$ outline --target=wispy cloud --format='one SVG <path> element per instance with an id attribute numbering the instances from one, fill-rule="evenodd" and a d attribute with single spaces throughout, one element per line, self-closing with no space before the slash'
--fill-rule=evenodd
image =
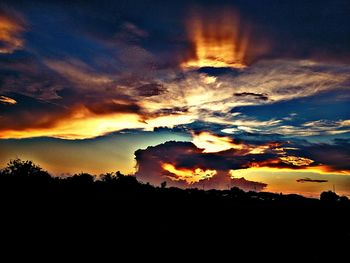
<path id="1" fill-rule="evenodd" d="M 233 107 L 255 105 L 264 105 L 286 100 L 311 96 L 324 91 L 330 91 L 339 88 L 348 78 L 348 68 L 337 69 L 333 66 L 323 66 L 321 71 L 319 63 L 304 61 L 267 61 L 258 63 L 239 73 L 213 76 L 195 71 L 181 72 L 167 70 L 141 78 L 132 76 L 125 78 L 124 74 L 103 72 L 79 60 L 73 58 L 62 60 L 45 60 L 47 77 L 51 83 L 49 89 L 37 87 L 42 83 L 38 74 L 39 68 L 34 71 L 33 80 L 25 80 L 28 84 L 25 93 L 30 95 L 31 89 L 35 95 L 38 90 L 47 90 L 57 95 L 46 96 L 50 98 L 61 98 L 54 102 L 72 108 L 82 105 L 94 113 L 103 109 L 104 114 L 129 111 L 137 115 L 141 122 L 136 125 L 124 122 L 116 128 L 114 123 L 99 125 L 99 129 L 91 133 L 91 137 L 101 135 L 118 130 L 132 128 L 140 128 L 148 130 L 157 125 L 168 127 L 199 121 L 224 125 L 223 132 L 233 133 L 237 130 L 252 133 L 256 132 L 289 135 L 307 136 L 315 134 L 331 134 L 348 132 L 348 120 L 341 120 L 330 123 L 323 121 L 306 123 L 301 126 L 284 125 L 283 119 L 258 120 L 232 111 Z M 101 122 L 105 123 L 114 120 L 114 116 L 104 116 Z M 55 134 L 59 136 L 60 124 L 52 129 L 59 129 L 50 133 L 44 133 L 41 135 Z M 17 83 L 13 76 L 9 76 L 4 83 Z M 18 136 L 22 132 L 13 130 L 12 136 Z M 62 123 L 69 123 L 71 118 L 67 117 Z M 65 128 L 70 135 L 77 133 Z M 13 65 L 14 69 L 20 66 Z"/>
<path id="2" fill-rule="evenodd" d="M 329 135 L 346 133 L 350 132 L 350 120 L 318 120 L 316 121 L 306 122 L 299 126 L 285 125 L 269 128 L 264 129 L 266 130 L 261 130 L 261 132 L 270 133 L 275 133 L 287 136 L 308 136 L 325 135 Z"/>
<path id="3" fill-rule="evenodd" d="M 2 53 L 6 54 L 7 53 L 12 53 L 16 50 L 24 48 L 24 43 L 23 34 L 26 29 L 26 24 L 25 20 L 21 14 L 16 11 L 8 9 L 0 8 L 0 54 Z"/>

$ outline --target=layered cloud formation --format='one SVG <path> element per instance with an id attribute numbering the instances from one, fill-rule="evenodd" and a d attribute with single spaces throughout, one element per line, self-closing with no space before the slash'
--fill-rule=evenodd
<path id="1" fill-rule="evenodd" d="M 244 179 L 231 178 L 230 171 L 246 165 L 245 161 L 236 158 L 233 152 L 217 154 L 213 153 L 203 153 L 203 150 L 198 148 L 191 143 L 183 142 L 169 142 L 153 147 L 149 147 L 145 150 L 139 150 L 135 153 L 138 169 L 135 175 L 142 181 L 158 185 L 165 180 L 169 185 L 186 188 L 187 187 L 197 187 L 209 189 L 213 188 L 220 189 L 225 189 L 236 186 L 249 190 L 254 190 L 261 191 L 267 184 L 256 182 L 248 181 Z"/>
<path id="2" fill-rule="evenodd" d="M 142 150 L 138 150 L 135 154 L 138 169 L 135 175 L 143 181 L 158 185 L 165 180 L 171 185 L 183 187 L 203 187 L 224 189 L 228 187 L 237 186 L 242 187 L 246 190 L 261 190 L 267 185 L 262 183 L 248 181 L 235 178 L 235 170 L 266 167 L 275 169 L 304 170 L 317 171 L 318 173 L 335 172 L 350 175 L 349 156 L 349 152 L 350 146 L 348 141 L 336 142 L 332 145 L 324 144 L 301 144 L 297 145 L 286 142 L 272 142 L 263 144 L 259 143 L 250 143 L 242 141 L 236 142 L 228 137 L 220 137 L 206 133 L 194 135 L 192 143 L 188 142 L 169 142 Z M 331 151 L 337 151 L 336 158 L 327 158 L 333 155 Z M 311 181 L 311 180 L 300 179 L 298 182 Z M 244 187 L 239 184 L 244 183 Z"/>
<path id="3" fill-rule="evenodd" d="M 311 96 L 344 88 L 349 80 L 349 70 L 340 66 L 329 66 L 306 61 L 267 61 L 257 63 L 246 70 L 234 71 L 217 76 L 195 71 L 186 72 L 166 71 L 150 80 L 132 79 L 125 80 L 124 76 L 98 73 L 84 63 L 77 61 L 46 61 L 46 81 L 38 83 L 37 78 L 42 74 L 33 67 L 30 74 L 23 79 L 9 75 L 4 77 L 4 97 L 18 96 L 5 87 L 16 88 L 40 106 L 45 103 L 56 109 L 47 117 L 48 126 L 42 125 L 23 126 L 18 129 L 2 125 L 2 138 L 9 138 L 37 136 L 51 136 L 63 138 L 89 138 L 120 130 L 137 128 L 148 130 L 162 126 L 172 127 L 199 121 L 224 125 L 223 130 L 228 133 L 234 133 L 235 129 L 248 132 L 257 132 L 276 133 L 288 135 L 315 135 L 324 133 L 333 134 L 349 132 L 350 123 L 348 119 L 306 121 L 299 126 L 286 125 L 284 119 L 274 119 L 262 121 L 232 111 L 233 108 L 256 105 L 264 105 Z M 25 99 L 10 109 L 11 113 L 17 116 L 19 123 L 24 122 L 21 118 L 26 103 Z M 38 107 L 33 114 L 35 119 L 43 119 L 48 110 L 44 107 Z M 15 73 L 18 67 L 14 65 L 10 67 L 3 64 L 2 68 Z M 89 133 L 80 134 L 89 127 Z M 37 99 L 32 97 L 36 94 L 40 95 Z M 25 65 L 18 70 L 26 70 Z M 10 113 L 7 117 L 12 118 Z M 91 125 L 86 126 L 90 121 Z M 28 133 L 29 128 L 32 134 Z"/>

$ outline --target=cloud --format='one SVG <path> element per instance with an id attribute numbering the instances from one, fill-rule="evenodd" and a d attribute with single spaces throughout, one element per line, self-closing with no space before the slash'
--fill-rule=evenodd
<path id="1" fill-rule="evenodd" d="M 261 190 L 267 186 L 263 183 L 249 181 L 242 178 L 232 178 L 230 171 L 231 168 L 237 168 L 241 166 L 241 162 L 227 156 L 213 153 L 203 153 L 203 150 L 197 148 L 192 143 L 184 142 L 168 142 L 153 147 L 149 147 L 144 150 L 139 150 L 135 152 L 135 156 L 137 163 L 137 168 L 136 177 L 142 181 L 158 185 L 165 180 L 170 185 L 185 188 L 191 187 L 225 189 L 235 186 L 241 187 L 246 190 Z"/>
<path id="2" fill-rule="evenodd" d="M 306 178 L 303 178 L 295 180 L 300 183 L 310 182 L 319 183 L 323 183 L 328 182 L 328 180 L 316 179 Z"/>
<path id="3" fill-rule="evenodd" d="M 246 50 L 250 40 L 247 34 L 248 32 L 246 25 L 242 25 L 237 12 L 236 13 L 233 9 L 211 10 L 211 12 L 207 12 L 203 9 L 199 12 L 197 7 L 196 11 L 193 10 L 186 22 L 186 25 L 189 37 L 195 50 L 193 57 L 185 61 L 181 66 L 185 68 L 190 67 L 195 67 L 199 68 L 204 67 L 225 67 L 242 68 L 246 67 Z"/>
<path id="4" fill-rule="evenodd" d="M 238 152 L 242 155 L 253 154 L 259 154 L 263 153 L 271 148 L 271 146 L 277 146 L 280 144 L 276 143 L 261 145 L 252 145 L 242 142 L 238 141 L 234 141 L 231 137 L 219 136 L 213 134 L 208 132 L 201 132 L 197 133 L 192 133 L 193 138 L 192 141 L 194 145 L 200 149 L 203 149 L 203 153 L 211 153 L 224 151 L 233 149 Z"/>
<path id="5" fill-rule="evenodd" d="M 349 146 L 347 141 L 336 141 L 332 144 L 300 143 L 280 142 L 255 143 L 241 140 L 237 144 L 232 138 L 230 141 L 228 137 L 221 137 L 204 133 L 205 137 L 205 144 L 201 145 L 198 141 L 198 135 L 193 133 L 193 143 L 189 142 L 181 142 L 171 141 L 155 146 L 151 146 L 144 149 L 136 150 L 135 157 L 137 164 L 136 176 L 143 181 L 158 185 L 163 181 L 167 181 L 171 185 L 182 187 L 199 187 L 204 184 L 210 187 L 223 189 L 233 182 L 235 178 L 236 171 L 244 169 L 255 169 L 257 173 L 261 170 L 268 169 L 294 171 L 300 171 L 322 173 L 326 173 L 350 174 L 349 159 Z M 210 148 L 207 147 L 207 143 L 210 143 Z M 254 148 L 259 150 L 254 152 Z"/>
<path id="6" fill-rule="evenodd" d="M 67 5 L 59 1 L 54 1 L 48 6 L 41 1 L 35 1 L 35 5 L 27 2 L 19 4 L 9 0 L 3 0 L 9 5 L 14 5 L 29 13 L 39 13 L 44 11 L 50 14 L 58 25 L 64 21 L 65 31 L 73 31 L 84 37 L 87 35 L 107 39 L 111 46 L 119 31 L 126 32 L 131 40 L 145 41 L 150 49 L 159 50 L 158 54 L 168 53 L 167 57 L 184 56 L 186 62 L 188 58 L 194 59 L 193 55 L 197 55 L 195 43 L 202 39 L 211 44 L 213 39 L 222 40 L 223 44 L 230 42 L 234 48 L 235 54 L 234 58 L 243 53 L 244 62 L 249 59 L 254 62 L 262 56 L 266 57 L 299 58 L 314 58 L 329 61 L 349 61 L 349 40 L 345 37 L 349 34 L 349 30 L 346 26 L 349 22 L 346 1 L 340 1 L 320 0 L 320 6 L 300 4 L 296 4 L 291 1 L 276 2 L 273 9 L 263 3 L 252 4 L 245 1 L 228 2 L 224 0 L 220 0 L 213 2 L 196 1 L 196 5 L 191 1 L 177 1 L 165 6 L 157 4 L 157 2 L 145 3 L 141 1 L 131 1 L 122 5 L 101 3 L 95 0 L 90 3 L 79 3 L 80 13 L 76 12 L 77 5 Z M 42 16 L 38 22 L 42 23 L 48 20 L 47 16 Z M 104 15 L 96 19 L 96 12 Z M 217 43 L 209 47 L 221 47 Z M 204 36 L 199 37 L 200 28 Z M 310 13 L 314 13 L 312 17 L 308 17 Z M 136 3 L 139 8 L 134 8 Z M 232 29 L 227 25 L 233 25 Z M 257 59 L 255 54 L 260 55 Z"/>
<path id="7" fill-rule="evenodd" d="M 187 115 L 175 114 L 163 116 L 156 116 L 145 121 L 139 106 L 128 101 L 109 99 L 105 99 L 97 102 L 93 99 L 87 98 L 81 101 L 74 99 L 70 102 L 69 107 L 54 103 L 48 102 L 30 97 L 13 93 L 12 96 L 17 102 L 13 107 L 8 107 L 4 109 L 4 113 L 1 117 L 0 134 L 0 138 L 22 138 L 48 136 L 51 137 L 69 139 L 81 139 L 92 138 L 123 130 L 127 127 L 131 129 L 141 129 L 151 131 L 156 127 L 173 127 L 179 123 L 188 123 L 192 122 L 192 117 Z M 30 113 L 27 109 L 31 109 Z"/>
<path id="8" fill-rule="evenodd" d="M 5 108 L 1 119 L 0 132 L 0 138 L 20 138 L 46 136 L 61 138 L 72 139 L 80 138 L 81 139 L 94 137 L 117 130 L 125 125 L 129 125 L 138 128 L 142 125 L 136 112 L 139 109 L 133 105 L 127 105 L 120 102 L 108 102 L 96 104 L 88 103 L 89 107 L 82 104 L 75 104 L 68 107 L 64 107 L 58 104 L 52 103 L 26 96 L 17 94 L 11 95 L 18 102 L 11 107 Z"/>
<path id="9" fill-rule="evenodd" d="M 9 97 L 5 96 L 0 96 L 0 104 L 6 104 L 13 105 L 17 103 L 17 101 Z"/>
<path id="10" fill-rule="evenodd" d="M 24 46 L 23 32 L 24 33 L 26 29 L 26 24 L 25 20 L 21 14 L 16 11 L 8 9 L 0 8 L 0 53 L 7 54 L 12 53 L 17 50 L 22 49 Z"/>
<path id="11" fill-rule="evenodd" d="M 309 158 L 293 156 L 285 156 L 280 158 L 281 161 L 287 164 L 291 164 L 295 166 L 308 166 L 314 162 L 314 160 L 309 159 Z"/>
<path id="12" fill-rule="evenodd" d="M 235 119 L 231 112 L 232 108 L 239 107 L 257 105 L 264 105 L 289 100 L 302 98 L 315 95 L 323 92 L 340 89 L 349 78 L 349 69 L 345 67 L 343 70 L 339 70 L 342 66 L 337 67 L 326 65 L 321 65 L 315 62 L 309 61 L 281 60 L 269 60 L 256 63 L 235 75 L 227 74 L 216 76 L 215 81 L 207 81 L 207 74 L 192 71 L 184 72 L 180 77 L 170 74 L 164 79 L 160 83 L 166 88 L 166 92 L 152 97 L 143 99 L 142 103 L 145 108 L 159 108 L 186 107 L 189 113 L 197 115 L 198 120 L 210 122 L 218 122 L 235 125 L 240 125 L 239 120 Z M 254 125 L 241 125 L 248 127 Z M 237 96 L 232 94 L 243 94 Z M 260 96 L 251 94 L 262 94 Z"/>
<path id="13" fill-rule="evenodd" d="M 268 96 L 265 94 L 260 94 L 249 92 L 244 92 L 240 93 L 234 93 L 234 96 L 239 97 L 252 97 L 254 99 L 266 101 L 268 100 Z"/>
<path id="14" fill-rule="evenodd" d="M 129 101 L 117 100 L 105 100 L 107 101 L 91 102 L 86 104 L 87 109 L 88 109 L 93 113 L 99 115 L 118 113 L 135 113 L 135 114 L 139 113 L 141 109 L 140 108 L 136 103 L 133 103 Z"/>
<path id="15" fill-rule="evenodd" d="M 194 133 L 193 143 L 187 142 L 176 142 L 172 141 L 145 149 L 136 151 L 135 156 L 137 164 L 137 169 L 136 176 L 143 181 L 159 185 L 162 181 L 166 181 L 173 185 L 184 187 L 190 186 L 194 187 L 203 184 L 216 188 L 226 188 L 234 178 L 235 170 L 255 168 L 258 172 L 260 168 L 271 168 L 289 170 L 298 170 L 326 172 L 335 172 L 342 173 L 345 167 L 335 167 L 334 161 L 324 162 L 322 158 L 318 155 L 313 155 L 313 151 L 309 151 L 310 147 L 318 147 L 313 144 L 306 146 L 299 145 L 300 148 L 288 147 L 288 143 L 278 143 L 272 142 L 262 145 L 255 145 L 256 148 L 261 150 L 254 152 L 254 144 L 242 141 L 232 147 L 233 141 L 225 137 L 217 137 L 216 140 L 214 135 L 210 137 L 210 149 L 214 149 L 211 145 L 219 145 L 214 151 L 208 151 L 207 147 L 200 147 L 197 141 L 196 135 Z M 333 148 L 332 144 L 323 146 Z M 302 153 L 309 157 L 301 157 Z M 339 162 L 346 161 L 343 157 Z M 350 167 L 345 169 L 349 173 Z M 224 145 L 229 147 L 219 147 Z M 307 152 L 312 154 L 304 154 Z"/>
<path id="16" fill-rule="evenodd" d="M 139 38 L 144 38 L 148 37 L 149 34 L 144 30 L 143 30 L 135 24 L 134 24 L 130 22 L 124 22 L 121 27 L 122 27 L 123 30 L 121 32 L 125 33 L 127 36 L 123 36 L 125 37 L 129 36 L 127 37 L 133 36 Z"/>
<path id="17" fill-rule="evenodd" d="M 3 138 L 21 138 L 30 136 L 29 129 L 36 136 L 56 136 L 74 139 L 99 136 L 124 129 L 138 129 L 151 130 L 158 127 L 174 127 L 181 125 L 189 131 L 191 123 L 200 122 L 212 127 L 221 125 L 221 131 L 230 134 L 242 133 L 259 134 L 279 134 L 289 136 L 306 136 L 316 134 L 339 134 L 349 132 L 346 119 L 335 120 L 334 124 L 316 124 L 309 126 L 286 124 L 287 119 L 273 117 L 269 118 L 239 114 L 239 107 L 270 105 L 280 102 L 314 96 L 324 92 L 330 92 L 344 89 L 349 81 L 350 68 L 346 65 L 326 63 L 309 59 L 270 59 L 259 51 L 261 43 L 264 47 L 264 39 L 238 13 L 221 7 L 209 12 L 202 8 L 197 12 L 179 15 L 179 21 L 188 14 L 187 28 L 190 36 L 186 36 L 182 27 L 175 28 L 159 23 L 153 28 L 147 23 L 130 16 L 115 17 L 114 13 L 107 9 L 105 18 L 95 22 L 94 15 L 86 10 L 76 18 L 63 14 L 53 6 L 52 16 L 63 15 L 63 25 L 59 25 L 53 20 L 39 28 L 44 32 L 37 32 L 35 27 L 28 38 L 30 49 L 23 51 L 23 55 L 0 60 L 0 93 L 6 95 L 12 92 L 34 98 L 58 106 L 52 117 L 55 121 L 45 119 L 44 123 L 51 123 L 43 130 L 43 125 L 32 125 L 34 119 L 40 119 L 44 115 L 40 109 L 32 110 L 33 117 L 18 113 L 18 122 L 24 125 L 12 125 L 8 122 L 3 122 L 3 129 L 7 131 Z M 180 67 L 183 62 L 198 61 L 202 59 L 230 64 L 228 69 L 211 70 L 200 68 Z M 48 37 L 44 35 L 46 31 L 65 26 L 65 42 L 56 35 Z M 216 47 L 220 47 L 220 42 L 224 51 L 231 50 L 228 57 L 223 53 L 230 61 L 222 61 L 221 57 L 212 58 L 211 53 L 218 53 Z M 85 132 L 82 117 L 92 121 L 96 126 L 91 132 Z M 116 122 L 115 119 L 120 120 L 122 113 L 131 116 L 132 122 Z M 3 118 L 10 120 L 14 113 L 5 112 Z M 245 66 L 235 70 L 232 63 L 240 63 Z M 225 23 L 239 22 L 239 26 L 230 27 Z M 223 27 L 217 30 L 212 26 L 216 22 Z M 178 58 L 178 50 L 184 53 L 182 60 Z M 223 14 L 222 19 L 217 20 L 215 14 Z M 24 30 L 13 35 L 22 37 Z M 169 34 L 168 30 L 174 30 L 173 34 Z M 262 40 L 257 45 L 254 40 Z M 29 118 L 27 122 L 20 118 Z M 328 130 L 325 125 L 332 126 Z M 25 25 L 19 22 L 25 30 Z M 309 121 L 306 117 L 305 124 Z"/>
<path id="18" fill-rule="evenodd" d="M 67 60 L 46 60 L 45 63 L 50 69 L 56 72 L 66 79 L 74 84 L 76 88 L 78 88 L 90 90 L 95 89 L 98 85 L 102 85 L 104 89 L 107 85 L 113 84 L 113 79 L 109 76 L 107 74 L 99 73 L 95 71 L 89 66 L 85 63 L 79 60 L 75 59 L 69 59 Z"/>
<path id="19" fill-rule="evenodd" d="M 166 91 L 165 90 L 163 86 L 163 85 L 156 83 L 147 83 L 149 84 L 140 85 L 142 86 L 138 87 L 139 93 L 140 96 L 149 97 L 156 96 Z"/>
<path id="20" fill-rule="evenodd" d="M 0 90 L 2 94 L 13 93 L 21 94 L 43 100 L 50 101 L 61 98 L 58 94 L 59 91 L 69 88 L 73 88 L 71 84 L 59 75 L 43 65 L 40 59 L 31 57 L 26 55 L 15 57 L 4 57 L 4 59 L 0 60 L 0 75 L 1 79 L 0 86 Z M 74 90 L 78 88 L 74 86 Z"/>
<path id="21" fill-rule="evenodd" d="M 314 95 L 324 91 L 331 91 L 342 85 L 348 78 L 348 69 L 338 70 L 330 66 L 323 66 L 321 73 L 318 64 L 304 61 L 267 61 L 257 63 L 236 75 L 226 74 L 218 76 L 212 76 L 195 71 L 189 71 L 181 72 L 169 70 L 162 71 L 149 75 L 146 71 L 144 76 L 115 72 L 105 72 L 95 65 L 89 65 L 83 61 L 72 58 L 60 60 L 46 59 L 43 66 L 39 61 L 32 60 L 4 62 L 0 63 L 0 67 L 12 73 L 4 76 L 1 88 L 4 94 L 16 90 L 23 94 L 57 104 L 62 109 L 70 108 L 74 111 L 82 105 L 95 115 L 93 119 L 104 116 L 100 123 L 113 122 L 108 124 L 99 125 L 99 129 L 90 133 L 91 137 L 103 135 L 107 133 L 124 129 L 139 128 L 149 130 L 155 127 L 173 127 L 177 125 L 184 125 L 197 121 L 223 125 L 222 132 L 233 133 L 240 131 L 250 133 L 276 134 L 305 136 L 315 134 L 331 134 L 347 132 L 348 120 L 340 120 L 333 123 L 318 123 L 312 126 L 311 122 L 299 127 L 285 124 L 283 119 L 260 120 L 231 110 L 234 108 L 252 105 L 263 105 Z M 126 126 L 116 126 L 112 115 L 116 113 L 134 113 L 133 119 L 142 121 L 119 123 Z M 60 124 L 51 128 L 59 130 L 42 133 L 42 137 L 54 134 L 59 136 Z M 20 130 L 12 130 L 11 136 L 29 136 L 27 132 L 22 135 Z M 67 124 L 72 118 L 63 109 L 61 116 L 67 116 L 63 123 Z M 78 130 L 69 131 L 67 126 L 65 134 L 76 134 Z M 85 131 L 83 136 L 77 134 L 75 138 L 81 138 L 87 136 Z M 39 135 L 41 131 L 37 130 L 34 134 Z M 77 127 L 75 124 L 68 127 Z"/>
<path id="22" fill-rule="evenodd" d="M 350 124 L 349 120 L 318 120 L 316 121 L 312 121 L 304 123 L 298 126 L 287 125 L 283 125 L 274 127 L 268 127 L 264 129 L 260 129 L 260 132 L 267 133 L 275 133 L 287 136 L 307 136 L 326 135 L 330 135 L 346 133 L 350 132 Z"/>
<path id="23" fill-rule="evenodd" d="M 340 172 L 349 173 L 350 169 L 350 144 L 349 140 L 343 139 L 336 139 L 331 143 L 317 143 L 302 145 L 298 146 L 299 150 L 294 150 L 295 154 L 303 154 L 304 157 L 312 159 L 317 161 L 318 163 L 326 165 L 326 171 L 333 172 Z"/>

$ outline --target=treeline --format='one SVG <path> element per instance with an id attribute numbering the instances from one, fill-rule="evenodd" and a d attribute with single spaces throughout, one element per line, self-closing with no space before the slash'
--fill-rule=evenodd
<path id="1" fill-rule="evenodd" d="M 167 188 L 166 182 L 162 183 L 160 187 L 154 186 L 140 182 L 133 176 L 126 176 L 119 172 L 102 174 L 98 177 L 85 173 L 76 174 L 71 176 L 63 177 L 54 177 L 37 165 L 31 161 L 25 161 L 18 159 L 10 161 L 5 168 L 0 170 L 0 195 L 3 200 L 7 199 L 12 201 L 16 199 L 23 199 L 27 200 L 45 198 L 42 200 L 53 199 L 61 200 L 110 201 L 116 200 L 133 201 L 143 201 L 148 199 L 165 200 L 210 201 L 230 202 L 240 204 L 258 204 L 263 203 L 271 205 L 295 204 L 296 205 L 319 205 L 319 203 L 331 205 L 350 206 L 350 200 L 345 196 L 338 196 L 335 192 L 329 191 L 320 193 L 320 200 L 301 196 L 294 194 L 285 195 L 266 192 L 245 192 L 235 186 L 229 190 L 222 190 L 182 189 L 171 187 Z"/>
<path id="2" fill-rule="evenodd" d="M 97 178 L 89 174 L 83 173 L 64 178 L 54 177 L 32 162 L 17 159 L 10 162 L 0 173 L 0 241 L 7 246 L 1 250 L 15 249 L 10 258 L 23 254 L 24 248 L 30 248 L 30 253 L 37 251 L 40 256 L 51 250 L 50 257 L 67 253 L 68 248 L 76 252 L 79 245 L 84 244 L 83 255 L 89 255 L 92 250 L 97 251 L 100 256 L 108 252 L 115 260 L 128 250 L 127 258 L 139 257 L 153 259 L 158 255 L 167 255 L 161 259 L 177 256 L 181 260 L 190 255 L 195 258 L 212 256 L 215 261 L 223 255 L 235 262 L 261 261 L 263 257 L 272 262 L 345 262 L 341 259 L 348 256 L 348 243 L 350 239 L 350 203 L 347 197 L 340 197 L 332 192 L 322 192 L 319 199 L 306 198 L 299 195 L 287 195 L 264 192 L 245 192 L 237 188 L 226 190 L 181 189 L 168 186 L 164 182 L 160 187 L 138 182 L 134 176 L 125 176 L 119 172 L 104 174 Z M 245 252 L 248 247 L 250 252 Z"/>

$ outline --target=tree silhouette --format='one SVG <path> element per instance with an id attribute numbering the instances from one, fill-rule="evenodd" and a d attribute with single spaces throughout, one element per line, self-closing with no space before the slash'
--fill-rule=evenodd
<path id="1" fill-rule="evenodd" d="M 347 196 L 342 196 L 340 197 L 339 198 L 339 202 L 342 204 L 350 204 L 349 199 Z"/>
<path id="2" fill-rule="evenodd" d="M 108 173 L 101 175 L 101 181 L 108 183 L 110 183 L 116 180 L 116 175 L 112 173 Z"/>
<path id="3" fill-rule="evenodd" d="M 17 158 L 18 159 L 10 160 L 10 161 L 5 168 L 1 170 L 1 174 L 4 175 L 20 177 L 38 176 L 43 177 L 49 178 L 50 176 L 48 172 L 43 170 L 41 167 L 28 160 L 26 161 L 22 161 L 21 159 Z"/>
<path id="4" fill-rule="evenodd" d="M 320 196 L 320 200 L 323 202 L 328 203 L 335 203 L 339 198 L 339 197 L 335 192 L 331 191 L 324 191 L 326 192 L 322 192 Z"/>

